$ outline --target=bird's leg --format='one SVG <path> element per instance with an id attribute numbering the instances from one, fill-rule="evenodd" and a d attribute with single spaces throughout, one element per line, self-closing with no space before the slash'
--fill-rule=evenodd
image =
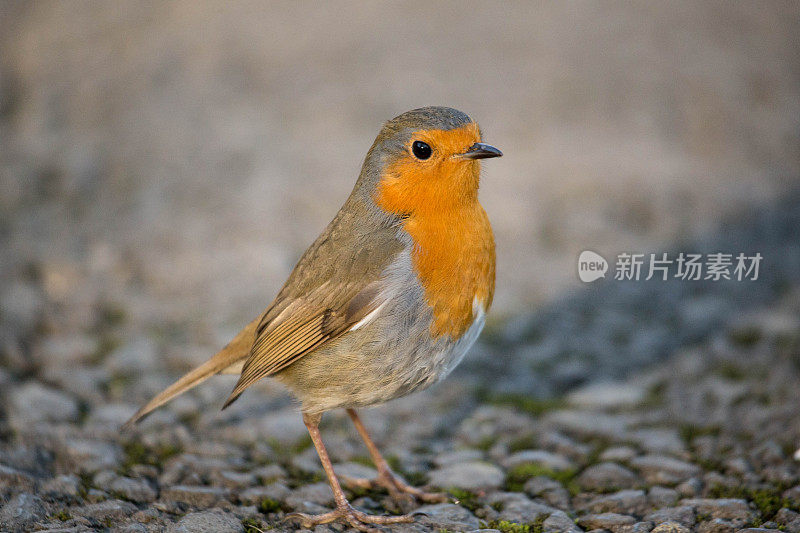
<path id="1" fill-rule="evenodd" d="M 346 483 L 363 488 L 373 488 L 377 485 L 386 488 L 394 499 L 403 500 L 405 494 L 410 495 L 424 502 L 448 502 L 447 494 L 441 493 L 425 492 L 410 485 L 392 471 L 388 464 L 379 451 L 376 445 L 369 435 L 359 416 L 354 409 L 347 409 L 347 412 L 368 449 L 370 456 L 378 471 L 378 476 L 375 480 L 348 478 Z"/>
<path id="2" fill-rule="evenodd" d="M 303 419 L 319 457 L 334 495 L 336 506 L 335 510 L 319 515 L 310 515 L 302 513 L 290 513 L 286 518 L 297 518 L 305 528 L 312 528 L 317 525 L 331 522 L 338 519 L 361 531 L 375 532 L 380 530 L 369 527 L 368 524 L 377 524 L 381 525 L 412 522 L 414 518 L 410 515 L 392 516 L 384 516 L 370 515 L 357 510 L 350 505 L 334 472 L 332 464 L 322 440 L 318 425 L 321 419 L 321 414 L 310 415 L 303 412 Z"/>

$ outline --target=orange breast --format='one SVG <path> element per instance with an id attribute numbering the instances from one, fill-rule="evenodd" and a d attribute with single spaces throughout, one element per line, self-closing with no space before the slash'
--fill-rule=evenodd
<path id="1" fill-rule="evenodd" d="M 456 340 L 467 330 L 474 320 L 473 303 L 476 298 L 486 311 L 490 308 L 493 296 L 495 279 L 495 249 L 493 236 L 487 215 L 479 204 L 475 203 L 474 208 L 463 212 L 450 212 L 438 217 L 429 217 L 418 219 L 411 217 L 405 221 L 404 227 L 413 238 L 415 245 L 412 253 L 413 263 L 425 292 L 426 300 L 433 310 L 434 322 L 431 326 L 433 336 L 447 335 Z"/>

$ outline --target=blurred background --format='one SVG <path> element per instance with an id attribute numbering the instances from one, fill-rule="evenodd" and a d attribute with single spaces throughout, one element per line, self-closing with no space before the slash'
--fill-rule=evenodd
<path id="1" fill-rule="evenodd" d="M 485 450 L 523 430 L 558 403 L 537 403 L 599 382 L 602 388 L 575 396 L 578 406 L 638 405 L 655 434 L 627 433 L 626 425 L 576 411 L 555 421 L 564 433 L 594 428 L 625 443 L 640 442 L 637 453 L 667 450 L 685 459 L 696 435 L 730 434 L 725 450 L 739 450 L 742 424 L 750 424 L 742 457 L 769 439 L 784 459 L 800 440 L 796 395 L 800 372 L 800 194 L 800 7 L 797 2 L 402 2 L 2 2 L 0 6 L 0 398 L 0 462 L 41 476 L 114 467 L 161 489 L 182 480 L 131 468 L 138 461 L 116 429 L 139 405 L 185 370 L 210 356 L 271 301 L 300 255 L 340 207 L 352 188 L 367 150 L 384 121 L 415 107 L 441 104 L 464 110 L 481 124 L 485 140 L 503 150 L 505 157 L 485 163 L 480 196 L 496 232 L 498 259 L 497 295 L 485 336 L 454 378 L 420 396 L 395 402 L 370 417 L 380 439 L 390 427 L 401 434 L 390 443 L 408 471 L 426 471 L 435 452 L 467 445 Z M 217 409 L 235 378 L 219 378 L 154 414 L 140 438 L 173 444 L 178 450 L 231 455 L 234 468 L 245 468 L 239 446 L 263 452 L 264 441 L 302 439 L 303 429 L 288 396 L 267 379 L 221 416 Z M 618 252 L 759 252 L 764 256 L 760 281 L 723 283 L 578 281 L 575 263 L 586 248 L 613 260 Z M 644 370 L 656 373 L 604 389 L 602 383 Z M 103 492 L 106 482 L 83 477 L 84 488 Z M 398 448 L 404 442 L 424 442 L 412 455 Z M 564 438 L 543 442 L 524 441 L 556 450 Z M 480 410 L 485 404 L 504 406 L 518 413 Z M 687 424 L 703 425 L 703 431 L 682 433 Z M 800 479 L 794 466 L 779 479 Z M 656 423 L 654 400 L 666 402 Z M 315 468 L 310 455 L 299 468 Z M 192 435 L 204 427 L 202 444 Z"/>
<path id="2" fill-rule="evenodd" d="M 725 217 L 739 216 L 795 187 L 800 169 L 800 14 L 796 2 L 731 3 L 523 2 L 490 7 L 480 3 L 438 3 L 294 5 L 181 1 L 165 3 L 55 3 L 5 2 L 0 10 L 0 191 L 3 301 L 41 281 L 45 299 L 72 309 L 105 299 L 144 321 L 174 320 L 235 328 L 260 311 L 274 295 L 301 253 L 331 218 L 350 191 L 365 154 L 383 121 L 409 109 L 431 104 L 461 108 L 481 123 L 486 140 L 500 147 L 507 156 L 485 165 L 481 196 L 497 234 L 499 264 L 495 317 L 508 316 L 541 304 L 578 283 L 574 268 L 579 251 L 588 248 L 609 254 L 622 250 L 648 251 L 713 230 Z"/>

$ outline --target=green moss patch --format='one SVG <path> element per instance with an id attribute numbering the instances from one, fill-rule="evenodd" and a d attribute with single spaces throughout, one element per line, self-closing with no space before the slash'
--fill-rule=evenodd
<path id="1" fill-rule="evenodd" d="M 578 471 L 573 469 L 561 471 L 557 471 L 535 463 L 527 463 L 516 466 L 509 471 L 507 476 L 506 487 L 508 491 L 518 492 L 522 491 L 526 481 L 534 477 L 543 476 L 557 481 L 571 490 L 574 484 L 574 479 Z"/>
<path id="2" fill-rule="evenodd" d="M 131 467 L 137 464 L 145 464 L 161 468 L 166 461 L 172 457 L 181 453 L 183 450 L 178 446 L 170 444 L 162 444 L 155 446 L 148 446 L 139 441 L 128 441 L 123 446 L 123 451 L 124 457 L 122 465 L 123 473 L 127 472 Z"/>
<path id="3" fill-rule="evenodd" d="M 543 524 L 549 515 L 540 515 L 535 522 L 528 524 L 523 524 L 502 520 L 495 520 L 488 523 L 486 528 L 499 530 L 503 533 L 543 533 Z"/>
<path id="4" fill-rule="evenodd" d="M 739 485 L 731 487 L 720 485 L 715 485 L 710 488 L 708 492 L 709 497 L 714 498 L 730 498 L 743 499 L 753 503 L 758 509 L 763 520 L 770 520 L 782 508 L 786 508 L 797 512 L 800 511 L 800 505 L 795 501 L 782 497 L 782 489 L 773 487 L 764 487 L 755 489 L 746 487 Z"/>

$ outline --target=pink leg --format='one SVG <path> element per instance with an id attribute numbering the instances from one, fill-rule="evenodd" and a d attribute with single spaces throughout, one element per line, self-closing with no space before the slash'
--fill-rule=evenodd
<path id="1" fill-rule="evenodd" d="M 369 435 L 359 416 L 354 409 L 347 409 L 347 412 L 364 442 L 377 469 L 379 475 L 375 480 L 361 479 L 348 479 L 346 483 L 363 488 L 373 488 L 377 485 L 386 488 L 394 499 L 403 500 L 405 493 L 425 502 L 447 502 L 449 499 L 446 494 L 426 492 L 409 485 L 392 471 L 388 464 Z"/>
<path id="2" fill-rule="evenodd" d="M 413 522 L 413 517 L 409 515 L 393 516 L 383 516 L 369 515 L 353 508 L 348 501 L 334 472 L 332 464 L 322 440 L 318 426 L 321 418 L 321 414 L 310 415 L 303 413 L 303 420 L 307 428 L 326 474 L 334 495 L 336 506 L 335 510 L 319 515 L 310 515 L 302 513 L 290 513 L 286 518 L 297 518 L 305 528 L 312 528 L 317 525 L 331 522 L 337 520 L 342 520 L 360 531 L 374 532 L 379 530 L 369 527 L 368 524 L 381 524 L 379 525 Z"/>

